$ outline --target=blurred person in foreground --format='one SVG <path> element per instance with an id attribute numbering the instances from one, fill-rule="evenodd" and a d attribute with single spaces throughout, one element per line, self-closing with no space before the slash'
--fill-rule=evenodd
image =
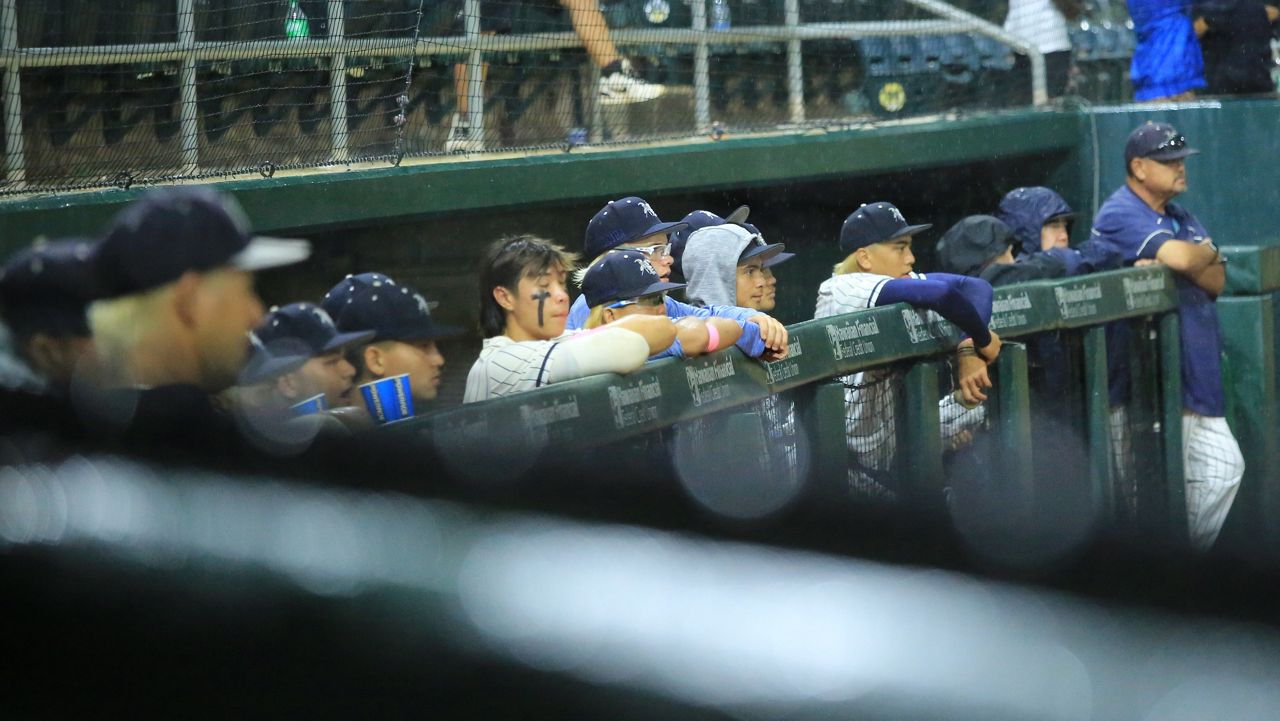
<path id="1" fill-rule="evenodd" d="M 1225 283 L 1225 260 L 1197 217 L 1171 200 L 1187 190 L 1187 158 L 1198 153 L 1172 125 L 1148 121 L 1131 131 L 1125 146 L 1126 182 L 1105 201 L 1093 222 L 1092 237 L 1123 254 L 1126 265 L 1162 264 L 1173 271 L 1178 294 L 1183 413 L 1183 446 L 1188 522 L 1193 548 L 1204 552 L 1214 544 L 1233 503 L 1245 469 L 1244 458 L 1225 418 L 1226 404 L 1221 374 L 1222 340 L 1215 301 Z"/>
<path id="2" fill-rule="evenodd" d="M 666 315 L 633 314 L 589 331 L 565 330 L 570 308 L 566 276 L 576 268 L 577 257 L 550 241 L 529 234 L 505 238 L 492 243 L 482 255 L 479 276 L 481 330 L 485 338 L 480 354 L 468 374 L 464 402 L 469 403 L 515 394 L 555 383 L 601 373 L 629 373 L 641 368 L 649 357 L 670 347 L 676 338 L 676 327 Z"/>
<path id="3" fill-rule="evenodd" d="M 248 356 L 247 334 L 260 322 L 264 308 L 253 288 L 253 271 L 297 263 L 309 257 L 310 245 L 306 241 L 252 236 L 244 214 L 232 199 L 206 187 L 172 187 L 149 192 L 117 214 L 94 253 L 100 298 L 90 305 L 88 315 L 101 362 L 103 391 L 89 403 L 92 419 L 125 432 L 127 438 L 143 442 L 154 441 L 196 445 L 208 434 L 228 429 L 228 416 L 214 404 L 213 395 L 234 384 Z"/>
<path id="4" fill-rule="evenodd" d="M 77 370 L 84 371 L 83 362 L 92 359 L 94 348 L 85 312 L 95 284 L 92 262 L 93 244 L 86 239 L 67 239 L 49 242 L 40 241 L 12 255 L 0 270 L 0 317 L 11 332 L 17 357 L 27 366 L 2 381 L 5 387 L 66 396 Z"/>
<path id="5" fill-rule="evenodd" d="M 372 332 L 367 340 L 349 345 L 347 358 L 355 369 L 355 386 L 387 378 L 407 374 L 416 412 L 420 413 L 438 397 L 445 360 L 437 341 L 462 334 L 462 328 L 437 323 L 430 314 L 436 305 L 414 289 L 380 273 L 368 272 L 347 276 L 326 293 L 321 305 L 343 334 Z M 356 391 L 343 405 L 353 404 L 363 408 L 363 401 Z"/>

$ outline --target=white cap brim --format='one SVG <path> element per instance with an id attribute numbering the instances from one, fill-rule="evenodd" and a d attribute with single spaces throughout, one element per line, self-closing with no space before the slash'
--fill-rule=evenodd
<path id="1" fill-rule="evenodd" d="M 294 264 L 307 259 L 311 251 L 311 243 L 306 240 L 258 236 L 254 236 L 245 248 L 228 260 L 227 265 L 246 271 L 255 271 Z"/>

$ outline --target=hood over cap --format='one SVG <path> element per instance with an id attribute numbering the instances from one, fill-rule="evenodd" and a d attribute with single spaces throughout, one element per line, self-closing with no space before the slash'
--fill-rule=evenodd
<path id="1" fill-rule="evenodd" d="M 686 298 L 692 305 L 737 305 L 737 267 L 744 253 L 751 246 L 764 243 L 758 235 L 739 225 L 725 224 L 701 228 L 690 235 L 684 251 L 683 266 L 688 285 L 685 291 Z M 751 253 L 751 257 L 761 257 L 767 259 L 781 253 L 783 244 L 761 245 L 761 249 Z"/>
<path id="2" fill-rule="evenodd" d="M 1013 231 L 1004 222 L 990 215 L 973 215 L 962 219 L 946 232 L 936 246 L 936 256 L 943 272 L 977 277 L 988 262 L 1002 254 L 1014 241 Z"/>
<path id="3" fill-rule="evenodd" d="M 1065 216 L 1075 216 L 1074 211 L 1060 195 L 1047 187 L 1036 186 L 1014 188 L 1005 195 L 1000 202 L 995 216 L 1009 226 L 1019 243 L 1019 253 L 1028 254 L 1041 251 L 1041 228 L 1050 219 Z"/>

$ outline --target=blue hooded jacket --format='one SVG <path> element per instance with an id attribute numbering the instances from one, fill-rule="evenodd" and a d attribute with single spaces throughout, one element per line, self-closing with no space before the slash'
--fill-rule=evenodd
<path id="1" fill-rule="evenodd" d="M 1041 229 L 1048 220 L 1055 217 L 1075 214 L 1068 203 L 1056 192 L 1046 187 L 1020 187 L 1008 192 L 1000 201 L 996 216 L 1012 229 L 1020 247 L 1018 253 L 1029 255 L 1041 251 Z"/>
<path id="2" fill-rule="evenodd" d="M 1046 252 L 1063 262 L 1067 276 L 1120 268 L 1123 260 L 1121 255 L 1091 240 L 1085 242 L 1074 248 L 1055 248 L 1048 251 L 1041 251 L 1041 229 L 1048 220 L 1061 216 L 1074 215 L 1073 208 L 1057 193 L 1045 186 L 1019 187 L 1007 193 L 1000 202 L 996 216 L 1013 231 L 1020 259 Z"/>

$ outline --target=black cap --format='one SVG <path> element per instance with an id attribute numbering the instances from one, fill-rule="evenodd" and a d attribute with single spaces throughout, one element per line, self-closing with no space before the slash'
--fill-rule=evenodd
<path id="1" fill-rule="evenodd" d="M 251 347 L 247 362 L 239 377 L 238 385 L 257 385 L 300 368 L 315 355 L 309 345 L 301 339 L 292 337 L 281 337 L 268 342 L 263 342 L 256 333 L 250 333 L 249 338 Z"/>
<path id="2" fill-rule="evenodd" d="M 1126 164 L 1134 158 L 1142 157 L 1164 162 L 1183 158 L 1199 153 L 1199 150 L 1188 146 L 1185 138 L 1171 124 L 1146 121 L 1129 134 L 1125 147 L 1125 158 Z"/>
<path id="3" fill-rule="evenodd" d="M 937 243 L 935 256 L 942 272 L 964 275 L 978 276 L 988 263 L 1002 254 L 1015 242 L 1014 233 L 1008 225 L 995 217 L 987 215 L 973 215 L 963 219 L 950 228 Z"/>
<path id="4" fill-rule="evenodd" d="M 658 273 L 644 252 L 631 250 L 624 250 L 608 254 L 588 269 L 581 284 L 589 308 L 605 303 L 638 298 L 685 287 L 685 284 L 661 281 Z"/>
<path id="5" fill-rule="evenodd" d="M 463 329 L 435 323 L 429 312 L 436 306 L 408 286 L 398 284 L 384 274 L 370 272 L 346 277 L 325 294 L 321 306 L 334 320 L 339 330 L 345 332 L 375 331 L 371 341 L 394 340 L 408 341 L 429 339 L 459 335 Z"/>
<path id="6" fill-rule="evenodd" d="M 134 294 L 174 282 L 186 271 L 206 271 L 221 267 L 253 271 L 295 263 L 307 258 L 311 247 L 307 241 L 253 236 L 243 212 L 234 200 L 207 187 L 172 187 L 150 191 L 115 216 L 97 250 L 101 297 L 114 297 Z"/>
<path id="7" fill-rule="evenodd" d="M 864 204 L 844 221 L 839 238 L 839 247 L 846 254 L 870 245 L 916 234 L 931 227 L 931 224 L 909 225 L 899 210 L 893 204 L 885 202 L 877 202 L 869 204 Z"/>
<path id="8" fill-rule="evenodd" d="M 632 196 L 608 202 L 591 220 L 586 230 L 584 248 L 586 255 L 593 258 L 609 250 L 654 234 L 673 231 L 685 226 L 684 222 L 665 222 L 660 220 L 648 203 L 641 198 Z"/>
<path id="9" fill-rule="evenodd" d="M 783 252 L 785 244 L 778 243 L 770 244 L 757 232 L 742 226 L 744 230 L 751 232 L 751 240 L 739 255 L 738 264 L 740 265 L 754 258 L 763 256 L 762 266 Z"/>
<path id="10" fill-rule="evenodd" d="M 96 294 L 96 278 L 93 262 L 93 244 L 86 239 L 63 239 L 55 241 L 39 240 L 30 247 L 13 254 L 0 269 L 0 312 L 11 329 L 21 337 L 41 333 L 56 336 L 89 336 L 90 332 L 86 317 L 86 305 Z"/>
<path id="11" fill-rule="evenodd" d="M 683 253 L 689 237 L 693 232 L 702 228 L 721 225 L 728 223 L 737 224 L 746 227 L 750 225 L 745 222 L 749 215 L 750 210 L 748 206 L 742 205 L 737 208 L 726 217 L 722 217 L 715 213 L 704 210 L 695 210 L 686 215 L 681 222 L 685 223 L 685 227 L 673 231 L 670 236 L 671 250 L 674 272 L 683 275 L 682 262 Z M 752 232 L 759 233 L 752 225 Z"/>

